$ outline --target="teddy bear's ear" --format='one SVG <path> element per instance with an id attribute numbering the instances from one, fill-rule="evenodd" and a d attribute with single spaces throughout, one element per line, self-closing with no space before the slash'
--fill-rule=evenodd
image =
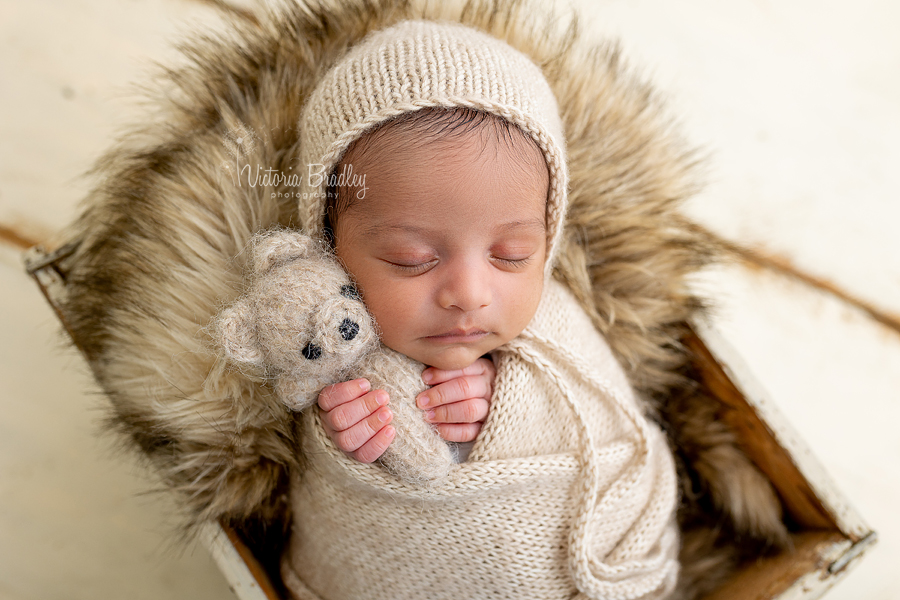
<path id="1" fill-rule="evenodd" d="M 244 300 L 239 300 L 238 302 L 221 312 L 215 322 L 215 331 L 217 340 L 224 350 L 228 359 L 243 365 L 258 366 L 262 365 L 263 357 L 257 339 L 255 328 L 250 317 L 249 304 Z"/>
<path id="2" fill-rule="evenodd" d="M 254 244 L 253 251 L 253 269 L 257 274 L 265 273 L 275 265 L 310 256 L 316 248 L 316 243 L 309 236 L 295 231 L 285 230 L 276 230 L 260 236 Z"/>

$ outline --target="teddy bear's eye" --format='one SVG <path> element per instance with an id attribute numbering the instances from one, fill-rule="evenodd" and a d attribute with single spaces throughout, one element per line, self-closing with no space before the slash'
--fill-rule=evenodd
<path id="1" fill-rule="evenodd" d="M 311 343 L 307 343 L 301 351 L 304 357 L 309 360 L 314 360 L 319 359 L 322 353 L 322 349 L 318 346 Z"/>
<path id="2" fill-rule="evenodd" d="M 358 290 L 354 284 L 350 283 L 351 284 L 345 284 L 341 287 L 340 292 L 341 295 L 347 298 L 355 300 L 361 300 Z"/>

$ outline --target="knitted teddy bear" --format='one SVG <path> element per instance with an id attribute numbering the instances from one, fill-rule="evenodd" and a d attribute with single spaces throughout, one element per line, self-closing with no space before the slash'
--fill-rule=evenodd
<path id="1" fill-rule="evenodd" d="M 364 377 L 370 381 L 372 388 L 388 391 L 396 436 L 380 461 L 389 471 L 404 480 L 423 485 L 436 482 L 447 475 L 454 459 L 448 444 L 444 442 L 415 405 L 415 396 L 426 388 L 420 376 L 425 366 L 380 344 L 374 323 L 349 277 L 334 256 L 305 234 L 287 230 L 276 230 L 256 235 L 251 244 L 252 275 L 248 291 L 231 306 L 223 310 L 215 320 L 215 334 L 228 359 L 242 368 L 263 369 L 267 376 L 275 378 L 275 389 L 281 401 L 291 410 L 298 411 L 315 404 L 322 388 L 333 383 Z"/>

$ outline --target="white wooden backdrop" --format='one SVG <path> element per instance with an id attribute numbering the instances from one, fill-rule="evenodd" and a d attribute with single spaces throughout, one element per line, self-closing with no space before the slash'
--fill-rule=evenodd
<path id="1" fill-rule="evenodd" d="M 900 308 L 900 128 L 900 5 L 893 1 L 846 3 L 805 0 L 666 1 L 646 0 L 595 2 L 580 0 L 574 3 L 587 17 L 592 33 L 620 37 L 627 56 L 665 89 L 690 138 L 711 151 L 707 188 L 690 206 L 691 215 L 725 238 L 760 250 L 856 300 L 850 302 L 772 270 L 737 265 L 708 272 L 696 283 L 717 299 L 715 322 L 867 522 L 879 532 L 879 546 L 826 598 L 886 600 L 900 596 L 900 434 L 900 331 L 871 318 L 872 310 L 889 320 Z M 127 83 L 141 79 L 149 61 L 173 56 L 168 44 L 184 31 L 218 23 L 217 10 L 202 0 L 0 0 L 0 600 L 116 598 L 223 599 L 233 596 L 205 549 L 179 546 L 172 536 L 171 504 L 138 464 L 97 432 L 101 401 L 78 354 L 62 345 L 56 319 L 21 266 L 21 246 L 49 239 L 73 218 L 87 185 L 80 176 L 135 111 Z"/>

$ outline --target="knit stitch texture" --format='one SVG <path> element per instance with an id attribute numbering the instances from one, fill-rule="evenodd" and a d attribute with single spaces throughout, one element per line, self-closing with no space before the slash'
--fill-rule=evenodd
<path id="1" fill-rule="evenodd" d="M 308 413 L 303 425 L 308 469 L 293 479 L 292 498 L 295 513 L 291 543 L 282 565 L 284 579 L 296 598 L 398 600 L 480 598 L 603 599 L 629 600 L 663 598 L 674 588 L 678 572 L 678 533 L 675 518 L 677 491 L 674 467 L 664 436 L 640 414 L 630 385 L 607 345 L 568 291 L 561 284 L 550 282 L 532 323 L 520 337 L 494 352 L 498 372 L 491 412 L 467 462 L 453 467 L 443 484 L 427 489 L 400 481 L 374 466 L 359 463 L 344 455 L 327 437 L 315 413 Z"/>

